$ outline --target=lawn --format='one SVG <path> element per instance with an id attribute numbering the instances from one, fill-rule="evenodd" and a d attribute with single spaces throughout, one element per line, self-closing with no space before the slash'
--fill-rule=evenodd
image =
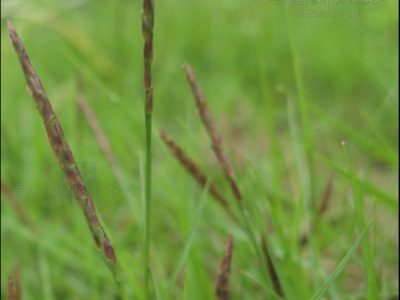
<path id="1" fill-rule="evenodd" d="M 1 6 L 1 299 L 7 299 L 8 279 L 18 265 L 22 299 L 398 299 L 399 244 L 398 193 L 399 94 L 398 83 L 398 2 L 391 0 L 374 1 L 202 0 L 155 1 L 154 36 L 152 74 L 154 97 L 152 120 L 152 186 L 150 207 L 146 194 L 147 141 L 145 127 L 143 73 L 143 40 L 141 28 L 142 1 L 100 1 L 2 0 Z M 118 287 L 95 245 L 90 231 L 51 149 L 41 118 L 27 89 L 23 73 L 9 36 L 6 20 L 13 23 L 41 80 L 94 203 L 99 218 L 113 245 L 118 262 L 121 283 Z M 234 168 L 234 181 L 242 195 L 241 201 L 231 190 L 224 171 L 216 157 L 186 76 L 184 62 L 190 65 L 207 101 L 208 110 L 222 139 L 223 152 Z M 168 134 L 205 175 L 206 183 L 202 184 L 180 163 L 177 148 L 174 155 L 158 134 L 159 129 Z M 217 282 L 225 275 L 221 267 L 229 235 L 233 242 L 227 298 L 216 295 Z M 214 187 L 226 201 L 225 207 L 212 192 Z M 82 107 L 82 97 L 93 114 L 90 118 Z M 92 130 L 96 121 L 104 136 Z M 109 144 L 108 153 L 102 150 L 101 141 Z M 147 264 L 146 243 L 149 247 Z"/>

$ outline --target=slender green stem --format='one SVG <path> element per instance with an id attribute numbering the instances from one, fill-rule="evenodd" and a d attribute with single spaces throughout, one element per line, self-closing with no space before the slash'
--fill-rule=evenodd
<path id="1" fill-rule="evenodd" d="M 300 119 L 302 131 L 302 136 L 304 139 L 304 145 L 305 155 L 308 171 L 308 185 L 303 187 L 304 189 L 304 213 L 308 215 L 307 201 L 310 201 L 311 206 L 315 212 L 312 216 L 307 216 L 308 224 L 308 230 L 310 230 L 311 225 L 316 215 L 316 179 L 314 158 L 312 154 L 313 144 L 312 138 L 310 132 L 310 125 L 308 117 L 306 98 L 302 74 L 294 32 L 294 24 L 289 12 L 289 8 L 285 6 L 285 13 L 290 42 L 290 46 L 291 50 L 295 79 L 300 116 Z"/>
<path id="2" fill-rule="evenodd" d="M 144 77 L 145 99 L 145 134 L 146 138 L 145 165 L 145 209 L 144 232 L 144 265 L 143 270 L 144 274 L 145 294 L 146 299 L 150 299 L 149 270 L 149 257 L 151 233 L 150 223 L 151 217 L 151 191 L 152 147 L 151 139 L 152 127 L 153 94 L 152 81 L 152 70 L 151 68 L 153 56 L 153 39 L 154 17 L 154 5 L 153 0 L 143 0 L 142 19 L 142 32 L 144 40 Z"/>

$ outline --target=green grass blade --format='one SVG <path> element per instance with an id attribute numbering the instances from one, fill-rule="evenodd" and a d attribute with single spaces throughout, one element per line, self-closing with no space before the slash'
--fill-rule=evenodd
<path id="1" fill-rule="evenodd" d="M 207 185 L 202 194 L 201 199 L 193 225 L 188 238 L 185 245 L 179 258 L 178 263 L 173 273 L 171 281 L 169 285 L 169 290 L 171 290 L 173 285 L 175 284 L 182 269 L 190 252 L 192 246 L 198 232 L 198 228 L 204 211 L 204 207 L 208 197 L 207 196 L 209 186 L 208 182 Z"/>
<path id="2" fill-rule="evenodd" d="M 312 297 L 311 300 L 318 300 L 322 299 L 322 298 L 334 281 L 340 274 L 342 272 L 352 256 L 352 255 L 357 248 L 359 244 L 364 237 L 367 233 L 373 221 L 370 221 L 366 228 L 364 230 L 344 257 L 337 266 L 334 271 L 330 274 L 328 278 L 325 282 Z"/>
<path id="3" fill-rule="evenodd" d="M 318 108 L 314 107 L 309 107 L 313 112 L 327 123 L 332 126 L 347 137 L 352 140 L 364 150 L 371 154 L 372 158 L 374 156 L 394 166 L 397 166 L 399 162 L 397 153 L 391 149 L 387 147 L 382 147 L 382 143 L 378 143 L 373 139 L 369 136 L 364 135 L 354 128 L 339 120 L 332 117 L 332 116 Z"/>
<path id="4" fill-rule="evenodd" d="M 398 210 L 399 206 L 398 200 L 394 197 L 381 190 L 372 184 L 366 181 L 358 179 L 359 178 L 354 178 L 355 182 L 359 188 L 361 188 L 364 192 L 374 196 L 376 201 L 380 201 L 384 203 L 390 207 Z M 318 153 L 314 153 L 315 157 L 317 158 L 327 165 L 333 169 L 339 174 L 349 180 L 351 179 L 351 175 L 348 170 L 346 170 L 338 164 L 322 155 Z"/>

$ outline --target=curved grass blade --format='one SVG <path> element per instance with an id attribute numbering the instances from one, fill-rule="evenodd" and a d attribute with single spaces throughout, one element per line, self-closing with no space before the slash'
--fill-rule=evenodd
<path id="1" fill-rule="evenodd" d="M 332 284 L 337 277 L 338 277 L 345 267 L 350 259 L 353 253 L 357 248 L 361 241 L 364 237 L 368 231 L 373 221 L 370 221 L 368 225 L 355 242 L 351 248 L 345 256 L 340 262 L 332 273 L 330 274 L 328 278 L 325 282 L 312 297 L 311 300 L 318 300 L 322 299 L 322 298 L 328 289 Z"/>

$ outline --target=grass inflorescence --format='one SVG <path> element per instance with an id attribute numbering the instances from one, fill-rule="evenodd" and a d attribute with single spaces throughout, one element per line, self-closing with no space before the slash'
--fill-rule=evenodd
<path id="1" fill-rule="evenodd" d="M 104 261 L 110 270 L 119 288 L 121 287 L 120 276 L 116 255 L 113 247 L 97 215 L 93 201 L 83 181 L 78 167 L 69 146 L 66 141 L 60 124 L 45 93 L 43 86 L 30 61 L 27 52 L 11 22 L 8 20 L 8 27 L 13 44 L 23 70 L 29 91 L 35 102 L 44 124 L 48 139 L 55 155 L 64 173 L 68 185 L 75 195 L 76 200 L 84 215 L 96 246 L 101 254 Z"/>
<path id="2" fill-rule="evenodd" d="M 220 266 L 220 273 L 217 282 L 215 290 L 216 298 L 219 300 L 226 300 L 230 299 L 228 286 L 231 267 L 231 263 L 232 259 L 234 245 L 233 243 L 233 239 L 232 235 L 229 235 L 227 239 L 225 252 L 222 260 Z"/>
<path id="3" fill-rule="evenodd" d="M 154 4 L 153 0 L 143 0 L 142 17 L 142 33 L 144 41 L 144 81 L 145 97 L 144 101 L 145 117 L 145 132 L 146 140 L 145 163 L 145 199 L 144 203 L 145 207 L 144 226 L 144 254 L 143 265 L 145 292 L 145 298 L 150 300 L 150 295 L 149 276 L 150 272 L 149 267 L 149 263 L 151 232 L 150 224 L 151 214 L 151 196 L 152 164 L 152 123 L 153 101 L 152 71 L 153 51 L 153 39 L 154 17 Z"/>

